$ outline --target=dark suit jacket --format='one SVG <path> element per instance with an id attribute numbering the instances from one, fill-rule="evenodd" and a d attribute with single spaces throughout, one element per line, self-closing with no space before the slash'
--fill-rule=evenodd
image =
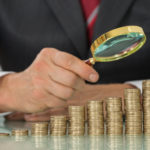
<path id="1" fill-rule="evenodd" d="M 28 67 L 43 47 L 54 47 L 61 50 L 72 54 L 82 59 L 86 59 L 90 57 L 91 53 L 89 49 L 86 31 L 86 26 L 85 22 L 83 18 L 83 14 L 80 5 L 79 0 L 0 0 L 0 58 L 1 64 L 4 70 L 11 71 L 21 71 Z M 147 42 L 141 50 L 134 54 L 128 57 L 118 61 L 106 63 L 98 63 L 94 66 L 100 74 L 100 83 L 123 82 L 129 80 L 145 79 L 150 77 L 150 43 L 149 45 L 150 37 L 150 0 L 102 0 L 97 21 L 95 25 L 94 30 L 93 40 L 103 33 L 107 32 L 109 30 L 118 27 L 128 25 L 138 25 L 144 28 L 144 30 L 147 36 Z"/>

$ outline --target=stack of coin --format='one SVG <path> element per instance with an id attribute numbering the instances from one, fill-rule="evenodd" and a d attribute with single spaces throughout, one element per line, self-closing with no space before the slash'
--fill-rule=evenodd
<path id="1" fill-rule="evenodd" d="M 142 89 L 143 89 L 142 93 L 143 99 L 143 111 L 144 115 L 143 113 L 144 120 L 144 124 L 143 126 L 144 132 L 144 134 L 150 135 L 150 80 L 147 80 L 143 81 Z"/>
<path id="2" fill-rule="evenodd" d="M 28 129 L 12 129 L 12 136 L 28 136 Z"/>
<path id="3" fill-rule="evenodd" d="M 69 112 L 69 135 L 76 136 L 81 136 L 85 134 L 85 107 L 83 106 L 69 106 L 68 110 Z"/>
<path id="4" fill-rule="evenodd" d="M 31 135 L 34 136 L 47 136 L 48 134 L 48 123 L 46 122 L 40 122 L 38 123 L 32 123 L 31 131 Z"/>
<path id="5" fill-rule="evenodd" d="M 119 97 L 109 97 L 108 99 L 107 97 L 106 104 L 106 109 L 107 113 L 106 118 L 106 130 L 108 135 L 121 135 L 123 132 L 123 120 L 122 105 L 122 99 Z"/>
<path id="6" fill-rule="evenodd" d="M 126 120 L 125 124 L 126 128 L 125 130 L 126 134 L 130 135 L 134 135 L 141 134 L 142 132 L 142 109 L 140 99 L 140 90 L 136 88 L 131 88 L 129 89 L 125 89 L 124 93 L 125 103 L 125 114 Z"/>
<path id="7" fill-rule="evenodd" d="M 88 104 L 87 108 L 88 116 L 88 134 L 91 135 L 96 136 L 104 134 L 104 125 L 103 110 L 103 102 L 101 101 L 89 101 Z"/>
<path id="8" fill-rule="evenodd" d="M 65 115 L 61 115 L 63 116 L 51 116 L 50 119 L 50 134 L 53 136 L 62 136 L 66 135 L 67 121 L 67 119 Z"/>

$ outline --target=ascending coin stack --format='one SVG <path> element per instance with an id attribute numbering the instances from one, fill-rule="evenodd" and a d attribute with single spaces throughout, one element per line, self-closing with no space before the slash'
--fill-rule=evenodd
<path id="1" fill-rule="evenodd" d="M 68 134 L 72 136 L 80 136 L 84 135 L 85 131 L 85 107 L 83 106 L 69 106 L 68 110 L 69 114 L 69 129 Z"/>
<path id="2" fill-rule="evenodd" d="M 125 103 L 125 116 L 126 120 L 125 123 L 126 129 L 125 127 L 126 131 L 125 129 L 126 134 L 133 135 L 141 134 L 142 132 L 142 109 L 140 99 L 140 90 L 136 88 L 131 88 L 129 89 L 125 89 L 124 93 Z"/>
<path id="3" fill-rule="evenodd" d="M 143 117 L 144 121 L 143 127 L 144 131 L 144 134 L 150 135 L 150 80 L 146 80 L 144 81 L 143 82 L 143 86 L 142 84 L 143 88 L 143 94 L 142 92 L 143 100 L 143 110 L 144 116 L 143 114 L 144 119 Z"/>
<path id="4" fill-rule="evenodd" d="M 65 116 L 61 115 L 63 116 L 51 116 L 50 119 L 50 135 L 55 136 L 62 136 L 66 135 L 67 120 L 66 116 L 64 115 Z"/>
<path id="5" fill-rule="evenodd" d="M 104 125 L 103 110 L 103 102 L 101 101 L 89 101 L 87 106 L 88 120 L 88 134 L 91 135 L 96 136 L 104 134 Z"/>
<path id="6" fill-rule="evenodd" d="M 19 142 L 24 141 L 27 139 L 28 133 L 28 129 L 12 129 L 12 135 L 14 138 L 13 137 L 14 140 Z"/>
<path id="7" fill-rule="evenodd" d="M 106 131 L 108 135 L 121 135 L 123 132 L 123 120 L 122 105 L 122 99 L 119 97 L 110 97 L 106 99 L 106 109 L 107 113 L 106 118 Z"/>
<path id="8" fill-rule="evenodd" d="M 12 136 L 28 136 L 28 129 L 12 129 Z"/>
<path id="9" fill-rule="evenodd" d="M 41 122 L 37 123 L 32 123 L 31 130 L 31 135 L 34 136 L 47 136 L 48 134 L 48 122 Z"/>

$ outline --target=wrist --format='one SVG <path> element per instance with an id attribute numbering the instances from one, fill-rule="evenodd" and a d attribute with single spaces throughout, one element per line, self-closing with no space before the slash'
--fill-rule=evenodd
<path id="1" fill-rule="evenodd" d="M 5 75 L 1 77 L 0 78 L 0 110 L 5 112 L 6 111 L 13 111 L 13 106 L 12 108 L 13 104 L 12 106 L 13 101 L 13 97 L 11 95 L 10 87 L 12 83 L 11 82 L 12 75 L 13 77 L 15 73 L 11 73 L 6 75 Z"/>

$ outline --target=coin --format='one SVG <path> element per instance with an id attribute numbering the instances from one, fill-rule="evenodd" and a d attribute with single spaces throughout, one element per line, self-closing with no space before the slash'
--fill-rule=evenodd
<path id="1" fill-rule="evenodd" d="M 35 122 L 37 123 L 32 123 L 31 130 L 31 135 L 34 136 L 47 136 L 48 134 L 48 122 Z"/>
<path id="2" fill-rule="evenodd" d="M 101 101 L 96 100 L 94 101 L 89 101 L 87 106 L 88 122 L 88 135 L 92 136 L 96 136 L 103 135 L 104 133 L 104 124 L 103 109 L 103 102 Z"/>
<path id="3" fill-rule="evenodd" d="M 142 106 L 140 100 L 141 96 L 140 91 L 138 88 L 129 88 L 124 90 L 125 104 L 125 133 L 129 135 L 134 135 L 143 133 L 142 132 Z"/>
<path id="4" fill-rule="evenodd" d="M 72 136 L 83 136 L 85 133 L 85 107 L 83 106 L 69 106 L 68 110 L 69 114 L 69 123 L 68 134 Z"/>
<path id="5" fill-rule="evenodd" d="M 28 129 L 12 129 L 12 136 L 28 136 Z"/>
<path id="6" fill-rule="evenodd" d="M 122 99 L 119 97 L 110 97 L 106 99 L 106 108 L 107 112 L 106 119 L 106 133 L 109 135 L 119 135 L 123 134 L 123 120 L 122 105 Z"/>
<path id="7" fill-rule="evenodd" d="M 143 124 L 144 134 L 145 134 L 149 135 L 150 133 L 150 124 L 149 126 L 150 122 L 150 80 L 144 80 L 142 83 L 142 89 L 143 103 L 143 113 L 144 111 L 143 116 L 144 121 Z"/>
<path id="8" fill-rule="evenodd" d="M 53 136 L 62 136 L 66 135 L 67 122 L 67 118 L 66 115 L 61 115 L 59 116 L 50 116 L 50 135 Z"/>

